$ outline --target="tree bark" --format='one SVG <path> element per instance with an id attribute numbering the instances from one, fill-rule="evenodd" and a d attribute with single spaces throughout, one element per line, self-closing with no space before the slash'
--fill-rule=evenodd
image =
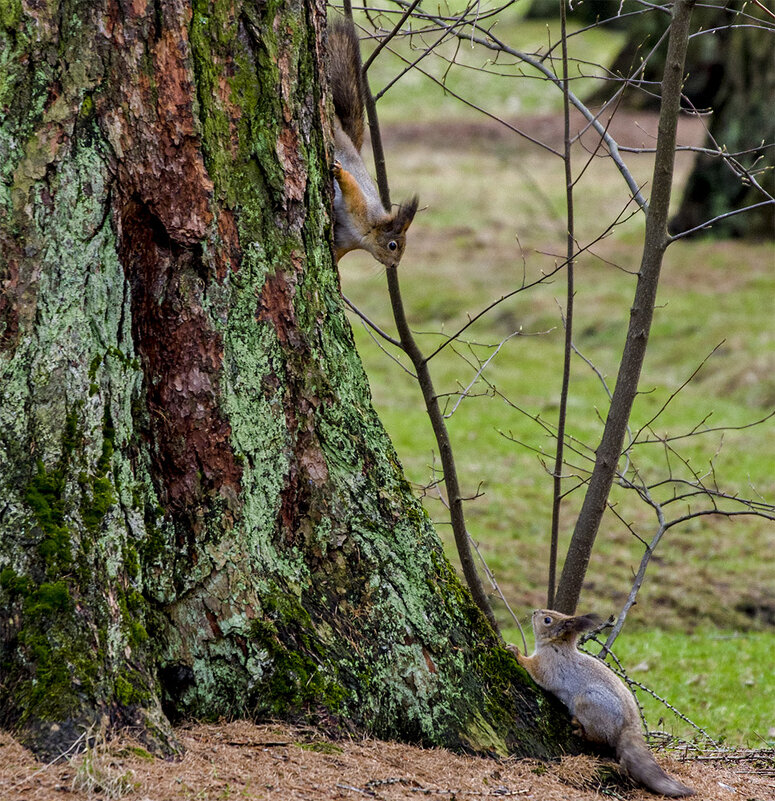
<path id="1" fill-rule="evenodd" d="M 541 694 L 500 644 L 450 566 L 374 411 L 346 317 L 331 256 L 330 136 L 322 81 L 325 10 L 323 3 L 134 2 L 73 0 L 67 3 L 4 3 L 1 8 L 0 245 L 0 721 L 43 757 L 59 753 L 98 730 L 131 726 L 152 748 L 175 751 L 171 720 L 231 716 L 299 718 L 427 743 L 484 751 L 550 756 L 572 746 L 565 712 Z"/>

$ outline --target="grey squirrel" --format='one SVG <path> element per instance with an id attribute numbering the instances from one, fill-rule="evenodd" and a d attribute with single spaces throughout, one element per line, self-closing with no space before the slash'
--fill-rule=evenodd
<path id="1" fill-rule="evenodd" d="M 522 655 L 515 646 L 507 646 L 538 685 L 557 696 L 569 709 L 578 733 L 595 742 L 604 743 L 615 748 L 621 766 L 630 777 L 656 793 L 671 797 L 694 796 L 694 791 L 671 777 L 659 766 L 646 745 L 641 729 L 639 712 L 634 699 L 621 680 L 600 660 L 579 651 L 576 646 L 579 634 L 595 628 L 601 621 L 597 615 L 568 616 L 552 610 L 535 610 L 531 619 L 535 638 L 535 650 L 532 656 Z"/>
<path id="2" fill-rule="evenodd" d="M 335 114 L 334 129 L 335 159 L 333 174 L 335 179 L 335 254 L 337 261 L 346 253 L 355 249 L 365 249 L 386 266 L 397 266 L 404 251 L 407 230 L 417 210 L 418 200 L 416 196 L 393 211 L 386 211 L 360 154 L 364 135 L 364 95 L 360 49 L 357 33 L 351 21 L 340 21 L 333 24 L 329 32 L 329 69 Z"/>

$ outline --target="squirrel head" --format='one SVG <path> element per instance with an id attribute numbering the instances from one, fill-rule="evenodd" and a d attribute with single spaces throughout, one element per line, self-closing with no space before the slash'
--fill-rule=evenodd
<path id="1" fill-rule="evenodd" d="M 596 628 L 603 621 L 597 614 L 590 614 L 579 616 L 568 616 L 553 610 L 534 610 L 532 617 L 532 625 L 537 646 L 551 642 L 566 641 L 574 644 L 579 634 Z"/>
<path id="2" fill-rule="evenodd" d="M 408 201 L 402 204 L 384 220 L 376 224 L 367 238 L 371 240 L 368 249 L 377 260 L 387 267 L 398 265 L 404 252 L 406 237 L 406 232 L 414 217 L 418 207 L 418 198 L 416 195 Z"/>

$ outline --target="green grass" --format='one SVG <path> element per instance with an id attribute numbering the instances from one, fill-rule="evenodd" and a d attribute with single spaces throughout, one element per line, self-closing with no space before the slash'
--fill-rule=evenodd
<path id="1" fill-rule="evenodd" d="M 440 35 L 419 33 L 415 36 L 393 39 L 389 50 L 375 62 L 368 75 L 374 95 L 388 87 L 379 108 L 384 122 L 443 121 L 451 115 L 464 119 L 475 119 L 481 112 L 462 103 L 460 99 L 509 119 L 523 115 L 544 114 L 562 109 L 562 96 L 547 85 L 546 78 L 538 71 L 507 53 L 499 53 L 471 42 L 448 38 L 417 65 L 426 75 L 414 70 L 393 81 L 409 63 L 416 62 L 431 43 L 435 44 Z M 500 15 L 491 30 L 501 42 L 537 59 L 546 54 L 550 43 L 556 42 L 560 31 L 559 20 L 524 20 L 525 5 L 517 4 Z M 588 63 L 590 51 L 605 63 L 611 61 L 624 40 L 623 34 L 593 29 L 582 36 L 569 38 L 569 74 L 573 92 L 582 97 L 591 90 L 602 70 Z M 383 30 L 392 28 L 396 18 L 385 16 L 377 18 Z M 561 69 L 559 48 L 553 52 L 557 61 L 546 63 L 558 73 Z M 568 29 L 573 32 L 583 26 L 570 19 Z M 373 49 L 368 43 L 364 45 L 364 59 Z M 481 14 L 486 13 L 489 4 L 481 4 Z M 429 7 L 430 14 L 439 8 Z M 485 38 L 479 31 L 476 37 Z M 482 25 L 490 27 L 483 19 Z"/>
<path id="2" fill-rule="evenodd" d="M 752 747 L 775 746 L 775 730 L 771 706 L 766 700 L 775 697 L 775 640 L 771 633 L 757 632 L 743 633 L 704 627 L 688 633 L 655 629 L 646 632 L 622 636 L 617 643 L 617 655 L 627 667 L 631 678 L 655 691 L 668 702 L 678 706 L 695 723 L 717 740 L 732 745 Z M 685 739 L 692 739 L 698 732 L 678 718 L 663 704 L 648 693 L 637 691 L 650 725 Z"/>
<path id="3" fill-rule="evenodd" d="M 628 666 L 630 677 L 655 690 L 668 701 L 680 707 L 692 721 L 703 728 L 715 738 L 733 745 L 744 744 L 749 747 L 775 746 L 772 700 L 775 696 L 775 639 L 770 632 L 736 632 L 704 627 L 688 633 L 655 629 L 648 632 L 622 636 L 617 645 L 617 655 Z M 639 696 L 650 724 L 685 738 L 693 737 L 693 730 L 674 716 L 660 702 L 640 691 Z"/>
<path id="4" fill-rule="evenodd" d="M 410 322 L 426 354 L 492 300 L 553 270 L 565 252 L 563 161 L 451 101 L 441 101 L 437 87 L 415 76 L 407 93 L 402 81 L 380 104 L 391 185 L 396 199 L 418 191 L 423 208 L 411 227 L 401 271 L 402 291 Z M 775 273 L 772 243 L 698 241 L 676 242 L 666 254 L 649 350 L 631 423 L 634 432 L 650 420 L 720 342 L 719 348 L 652 426 L 656 435 L 675 435 L 698 426 L 729 428 L 675 443 L 679 456 L 656 444 L 637 446 L 632 462 L 648 481 L 697 471 L 731 492 L 772 500 L 775 495 L 775 424 L 744 428 L 775 408 L 775 327 L 772 322 Z M 436 391 L 447 398 L 448 412 L 497 344 L 516 331 L 522 333 L 506 342 L 448 422 L 464 493 L 468 526 L 513 608 L 522 618 L 545 601 L 554 442 L 532 417 L 556 424 L 561 374 L 563 333 L 558 304 L 565 302 L 564 274 L 499 304 L 431 362 Z M 716 735 L 744 743 L 774 724 L 734 711 L 729 701 L 761 708 L 773 686 L 759 681 L 735 692 L 753 664 L 772 681 L 775 610 L 775 526 L 762 519 L 702 517 L 671 529 L 660 545 L 624 632 L 620 650 L 629 664 L 643 661 L 634 648 L 663 649 L 659 669 L 654 658 L 643 680 Z M 640 259 L 644 223 L 640 213 L 620 225 L 579 259 L 576 274 L 575 342 L 613 388 Z M 435 444 L 415 380 L 392 361 L 353 315 L 356 341 L 371 382 L 375 405 L 391 436 L 410 480 L 416 485 L 453 561 L 455 556 L 445 511 L 434 489 L 424 489 L 439 475 Z M 561 120 L 545 116 L 559 108 L 559 95 L 543 83 L 461 70 L 465 91 L 556 148 L 561 146 Z M 609 512 L 601 526 L 581 602 L 582 610 L 615 615 L 626 597 L 644 549 L 634 534 Z M 582 246 L 596 239 L 627 203 L 626 186 L 610 160 L 595 157 L 576 187 L 576 236 Z M 565 488 L 570 489 L 599 441 L 608 400 L 598 377 L 578 358 L 573 361 L 568 426 L 582 453 L 570 455 Z M 352 253 L 339 264 L 344 294 L 385 331 L 394 331 L 383 272 L 365 253 Z M 656 515 L 630 492 L 615 488 L 611 498 L 632 530 L 647 541 L 654 535 Z M 699 705 L 682 660 L 696 661 L 698 676 L 712 653 L 724 654 L 726 679 L 702 683 L 707 711 Z M 512 19 L 499 28 L 500 34 L 522 51 L 536 47 L 545 35 L 544 25 Z M 642 116 L 620 116 L 611 129 L 619 140 L 650 142 L 654 120 Z M 561 521 L 560 556 L 566 548 L 583 492 L 582 486 L 566 498 Z M 575 37 L 573 46 L 606 58 L 617 49 L 618 38 Z M 648 195 L 651 157 L 626 155 L 631 170 Z M 675 206 L 692 160 L 683 154 L 677 161 Z M 574 147 L 574 174 L 579 174 L 596 142 Z M 373 87 L 387 80 L 391 64 L 377 62 Z M 696 126 L 682 129 L 681 138 L 699 143 L 703 132 Z M 724 650 L 731 641 L 747 655 L 737 663 Z M 465 50 L 464 59 L 481 61 L 482 54 Z M 745 639 L 725 640 L 730 632 L 746 633 Z"/>

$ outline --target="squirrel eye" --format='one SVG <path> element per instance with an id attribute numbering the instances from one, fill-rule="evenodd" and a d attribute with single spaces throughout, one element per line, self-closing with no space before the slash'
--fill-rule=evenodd
<path id="1" fill-rule="evenodd" d="M 543 621 L 545 625 L 550 625 L 552 622 L 552 618 L 548 616 L 546 616 Z"/>
<path id="2" fill-rule="evenodd" d="M 389 250 L 394 251 L 396 250 L 398 246 L 396 241 L 394 240 L 390 240 L 392 241 L 389 241 L 387 246 Z"/>

